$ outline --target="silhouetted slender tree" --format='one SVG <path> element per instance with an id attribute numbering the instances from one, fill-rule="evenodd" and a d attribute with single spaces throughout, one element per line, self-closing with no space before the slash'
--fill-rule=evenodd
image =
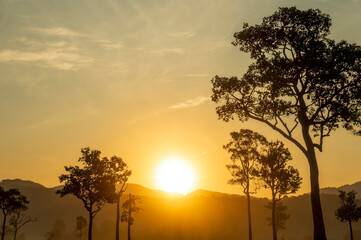
<path id="1" fill-rule="evenodd" d="M 89 212 L 89 219 L 88 240 L 92 240 L 92 233 L 93 219 L 106 203 L 113 203 L 117 200 L 116 189 L 116 180 L 110 166 L 108 157 L 100 158 L 101 151 L 95 150 L 90 150 L 90 148 L 84 148 L 80 150 L 82 155 L 78 161 L 83 164 L 83 168 L 70 166 L 69 167 L 65 166 L 65 170 L 69 173 L 63 174 L 59 177 L 60 182 L 65 183 L 62 189 L 55 192 L 62 197 L 68 194 L 72 194 L 82 201 L 86 210 Z"/>
<path id="2" fill-rule="evenodd" d="M 123 210 L 121 217 L 121 222 L 125 222 L 127 223 L 128 235 L 127 239 L 130 240 L 131 240 L 131 225 L 135 224 L 134 223 L 134 216 L 133 214 L 138 212 L 140 211 L 140 207 L 137 206 L 137 202 L 139 199 L 139 197 L 135 197 L 134 195 L 129 194 L 129 199 L 124 202 L 122 206 Z"/>
<path id="3" fill-rule="evenodd" d="M 3 216 L 3 220 L 2 231 L 1 240 L 4 240 L 6 229 L 5 229 L 7 217 L 10 214 L 14 213 L 15 211 L 22 210 L 26 210 L 28 206 L 26 206 L 29 202 L 24 195 L 22 195 L 18 189 L 14 189 L 4 190 L 4 188 L 0 186 L 0 209 L 2 210 Z"/>
<path id="4" fill-rule="evenodd" d="M 119 234 L 120 214 L 120 199 L 122 195 L 125 191 L 126 189 L 125 184 L 127 183 L 128 179 L 132 172 L 129 170 L 127 165 L 122 159 L 122 158 L 115 156 L 114 156 L 110 159 L 109 164 L 109 168 L 111 171 L 115 180 L 115 184 L 119 186 L 120 187 L 118 191 L 116 191 L 116 231 L 116 236 L 115 240 L 119 240 Z"/>
<path id="5" fill-rule="evenodd" d="M 86 219 L 82 216 L 78 216 L 77 219 L 77 224 L 76 229 L 79 230 L 79 234 L 78 235 L 80 240 L 81 240 L 82 236 L 83 236 L 82 229 L 86 227 L 87 225 L 88 224 Z"/>
<path id="6" fill-rule="evenodd" d="M 33 222 L 37 221 L 37 218 L 32 218 L 34 217 L 29 216 L 25 213 L 26 209 L 20 208 L 21 209 L 17 209 L 11 213 L 9 223 L 12 228 L 13 236 L 13 240 L 16 240 L 18 232 L 23 226 L 31 222 Z"/>
<path id="7" fill-rule="evenodd" d="M 250 194 L 251 194 L 256 192 L 256 188 L 251 189 L 251 182 L 256 179 L 255 173 L 256 165 L 260 157 L 261 151 L 258 149 L 266 144 L 266 139 L 261 135 L 257 133 L 247 129 L 241 129 L 240 132 L 231 132 L 231 140 L 228 144 L 223 146 L 231 155 L 231 159 L 232 163 L 227 165 L 226 166 L 233 178 L 228 181 L 229 184 L 238 184 L 242 187 L 243 191 L 247 198 L 248 220 L 249 240 L 252 240 L 252 232 L 251 209 Z"/>
<path id="8" fill-rule="evenodd" d="M 273 240 L 277 240 L 277 234 L 276 207 L 278 202 L 287 197 L 288 194 L 294 193 L 299 189 L 302 179 L 299 175 L 299 171 L 291 166 L 287 166 L 288 162 L 292 160 L 291 154 L 287 148 L 285 148 L 283 143 L 279 141 L 273 142 L 267 142 L 267 147 L 264 152 L 259 159 L 259 166 L 257 170 L 257 175 L 262 181 L 265 188 L 269 188 L 271 190 L 272 198 L 272 220 Z"/>
<path id="9" fill-rule="evenodd" d="M 341 190 L 340 192 L 339 190 L 339 195 L 341 206 L 336 210 L 335 214 L 338 219 L 342 222 L 347 222 L 349 223 L 350 235 L 351 240 L 353 240 L 353 237 L 352 222 L 357 222 L 361 217 L 361 207 L 357 207 L 356 204 L 355 200 L 356 192 L 354 191 L 346 192 Z"/>
<path id="10" fill-rule="evenodd" d="M 329 38 L 331 22 L 330 16 L 318 10 L 311 9 L 303 11 L 291 6 L 291 8 L 280 8 L 273 15 L 263 18 L 262 24 L 251 26 L 245 23 L 242 31 L 234 34 L 235 40 L 233 44 L 239 47 L 241 51 L 250 53 L 255 62 L 251 64 L 241 79 L 215 76 L 212 80 L 213 88 L 212 100 L 223 105 L 217 107 L 218 118 L 228 121 L 236 116 L 242 122 L 252 119 L 265 124 L 296 145 L 306 157 L 310 166 L 311 198 L 314 228 L 314 239 L 325 240 L 326 236 L 320 199 L 319 188 L 319 173 L 315 149 L 322 151 L 324 139 L 334 130 L 341 126 L 360 135 L 361 117 L 361 83 L 360 79 L 361 67 L 361 47 L 355 44 L 350 44 L 345 41 L 337 42 Z M 294 136 L 302 136 L 302 142 Z"/>

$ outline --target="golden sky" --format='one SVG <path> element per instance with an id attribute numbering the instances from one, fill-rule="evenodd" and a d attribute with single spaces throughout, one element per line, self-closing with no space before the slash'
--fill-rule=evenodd
<path id="1" fill-rule="evenodd" d="M 134 172 L 130 181 L 152 188 L 156 188 L 154 175 L 157 165 L 168 156 L 176 156 L 182 158 L 192 166 L 197 176 L 196 188 L 235 193 L 241 192 L 238 187 L 226 185 L 229 174 L 224 166 L 230 159 L 222 147 L 229 139 L 229 133 L 244 128 L 250 128 L 263 134 L 269 138 L 283 140 L 290 149 L 294 158 L 293 164 L 300 172 L 304 179 L 300 193 L 309 192 L 309 178 L 307 161 L 300 152 L 274 132 L 256 122 L 242 124 L 236 121 L 228 123 L 218 120 L 215 111 L 216 105 L 210 101 L 211 87 L 210 79 L 217 74 L 223 76 L 241 76 L 250 62 L 249 55 L 241 52 L 231 44 L 234 32 L 241 30 L 243 22 L 259 23 L 264 16 L 271 15 L 279 6 L 296 6 L 301 9 L 318 8 L 332 16 L 333 24 L 331 29 L 333 38 L 361 44 L 361 32 L 359 28 L 361 5 L 359 0 L 302 0 L 297 1 L 265 0 L 246 1 L 242 0 L 102 0 L 0 0 L 0 173 L 1 179 L 18 178 L 33 180 L 49 187 L 59 185 L 58 176 L 64 172 L 63 166 L 76 164 L 82 147 L 88 146 L 102 151 L 105 156 L 120 155 Z M 340 130 L 326 140 L 324 152 L 318 154 L 321 187 L 349 184 L 361 180 L 360 173 L 361 139 Z"/>

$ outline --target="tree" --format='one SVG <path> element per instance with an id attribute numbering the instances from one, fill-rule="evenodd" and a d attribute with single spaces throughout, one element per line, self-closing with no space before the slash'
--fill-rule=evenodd
<path id="1" fill-rule="evenodd" d="M 115 182 L 116 185 L 120 186 L 120 189 L 115 193 L 116 195 L 116 202 L 117 206 L 116 215 L 116 240 L 119 240 L 119 234 L 120 214 L 120 199 L 122 195 L 125 191 L 126 189 L 125 184 L 127 183 L 128 179 L 132 172 L 128 169 L 127 165 L 122 159 L 122 158 L 115 156 L 114 156 L 110 159 L 109 163 L 111 171 L 114 176 Z"/>
<path id="2" fill-rule="evenodd" d="M 88 211 L 89 217 L 88 240 L 92 240 L 92 233 L 93 219 L 106 203 L 114 203 L 117 197 L 116 194 L 115 178 L 109 163 L 109 159 L 105 157 L 100 159 L 101 152 L 97 150 L 90 150 L 90 148 L 84 148 L 80 150 L 82 155 L 78 161 L 84 165 L 83 168 L 70 166 L 69 167 L 65 166 L 65 169 L 69 174 L 62 174 L 59 178 L 60 182 L 65 182 L 65 183 L 62 189 L 55 192 L 62 197 L 69 194 L 73 195 L 82 201 L 86 210 Z"/>
<path id="3" fill-rule="evenodd" d="M 25 225 L 31 222 L 33 222 L 37 221 L 37 218 L 33 218 L 25 213 L 26 209 L 24 209 L 20 208 L 15 210 L 11 213 L 9 223 L 12 228 L 13 236 L 13 240 L 16 240 L 18 231 Z"/>
<path id="4" fill-rule="evenodd" d="M 255 62 L 251 64 L 242 78 L 216 76 L 212 79 L 213 89 L 212 101 L 221 104 L 217 109 L 218 117 L 227 122 L 235 116 L 242 122 L 251 119 L 265 124 L 296 145 L 306 157 L 310 166 L 311 198 L 314 229 L 314 239 L 325 240 L 326 236 L 320 199 L 319 188 L 319 173 L 316 155 L 316 149 L 322 152 L 324 139 L 341 126 L 356 134 L 360 134 L 361 118 L 361 83 L 360 79 L 361 65 L 361 47 L 355 44 L 350 44 L 345 41 L 337 42 L 329 38 L 331 22 L 330 16 L 318 10 L 311 9 L 303 11 L 291 6 L 291 8 L 280 8 L 273 15 L 264 18 L 261 24 L 252 26 L 245 23 L 242 31 L 234 34 L 235 40 L 233 44 L 239 47 L 241 51 L 250 53 L 251 57 Z M 295 137 L 302 136 L 302 140 Z"/>
<path id="5" fill-rule="evenodd" d="M 280 230 L 287 228 L 285 226 L 286 222 L 289 218 L 290 217 L 287 213 L 287 206 L 282 203 L 282 201 L 280 201 L 276 203 L 276 209 L 275 220 L 277 232 Z M 272 210 L 273 206 L 273 202 L 269 202 L 265 207 Z M 272 227 L 273 222 L 272 221 L 272 216 L 271 218 L 267 218 L 267 219 Z"/>
<path id="6" fill-rule="evenodd" d="M 252 192 L 251 185 L 252 181 L 256 179 L 255 172 L 257 163 L 261 153 L 259 149 L 261 146 L 265 145 L 266 139 L 261 135 L 257 133 L 247 129 L 241 129 L 240 132 L 231 132 L 231 140 L 228 144 L 223 146 L 231 155 L 231 164 L 225 165 L 231 174 L 233 178 L 228 181 L 229 184 L 238 184 L 243 188 L 243 192 L 246 196 L 247 200 L 248 218 L 249 240 L 252 240 L 252 230 L 251 211 L 250 194 L 257 192 L 255 187 Z"/>
<path id="7" fill-rule="evenodd" d="M 14 189 L 4 190 L 4 188 L 0 186 L 0 209 L 2 210 L 3 216 L 3 220 L 2 231 L 1 240 L 4 240 L 6 229 L 5 227 L 6 225 L 7 216 L 15 212 L 16 211 L 21 210 L 23 211 L 27 209 L 27 206 L 26 206 L 29 202 L 24 195 L 22 195 L 18 189 Z"/>
<path id="8" fill-rule="evenodd" d="M 277 222 L 276 217 L 277 211 L 276 207 L 278 202 L 286 198 L 288 194 L 294 193 L 299 189 L 302 179 L 299 175 L 299 171 L 291 166 L 287 166 L 288 162 L 292 160 L 291 154 L 287 148 L 285 148 L 283 143 L 279 141 L 272 142 L 267 142 L 267 146 L 264 152 L 259 159 L 259 166 L 257 170 L 257 175 L 261 180 L 265 188 L 270 188 L 272 195 L 272 220 L 273 240 L 277 240 Z"/>
<path id="9" fill-rule="evenodd" d="M 77 219 L 77 224 L 76 229 L 79 230 L 79 234 L 78 235 L 80 240 L 81 240 L 82 236 L 83 236 L 82 229 L 86 227 L 87 225 L 88 224 L 86 219 L 82 216 L 78 216 Z"/>
<path id="10" fill-rule="evenodd" d="M 52 228 L 50 232 L 48 232 L 45 234 L 45 238 L 48 240 L 64 240 L 69 239 L 69 236 L 67 236 L 66 231 L 66 224 L 63 220 L 59 219 L 57 219 L 54 223 Z"/>
<path id="11" fill-rule="evenodd" d="M 353 240 L 352 222 L 357 222 L 361 217 L 361 207 L 357 207 L 356 204 L 355 200 L 356 192 L 354 191 L 346 192 L 341 190 L 340 192 L 339 190 L 339 195 L 341 206 L 336 210 L 335 214 L 338 219 L 342 222 L 348 222 L 350 231 L 351 240 Z"/>
<path id="12" fill-rule="evenodd" d="M 131 240 L 131 225 L 135 224 L 134 223 L 134 218 L 133 214 L 138 212 L 140 211 L 140 207 L 137 206 L 137 202 L 139 199 L 139 197 L 135 197 L 134 195 L 129 194 L 129 199 L 124 202 L 122 206 L 123 210 L 121 217 L 121 222 L 126 222 L 128 227 L 128 240 Z"/>

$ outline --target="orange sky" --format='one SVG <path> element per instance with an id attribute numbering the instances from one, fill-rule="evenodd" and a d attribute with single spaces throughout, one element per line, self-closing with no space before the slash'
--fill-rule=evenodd
<path id="1" fill-rule="evenodd" d="M 335 0 L 277 1 L 260 0 L 254 1 L 222 0 L 209 1 L 143 0 L 130 1 L 102 0 L 78 1 L 18 0 L 1 0 L 0 5 L 0 108 L 1 115 L 0 122 L 0 174 L 1 178 L 19 178 L 32 180 L 49 187 L 59 185 L 58 176 L 64 172 L 63 165 L 75 165 L 80 153 L 80 148 L 88 146 L 102 151 L 105 156 L 116 155 L 123 157 L 133 171 L 131 181 L 152 188 L 156 188 L 154 173 L 157 166 L 167 156 L 179 156 L 189 163 L 197 174 L 197 183 L 195 187 L 224 192 L 239 193 L 239 187 L 226 185 L 229 174 L 224 165 L 228 163 L 228 154 L 221 148 L 229 139 L 229 132 L 247 127 L 260 132 L 269 138 L 283 140 L 290 149 L 294 158 L 293 165 L 298 168 L 304 180 L 300 193 L 309 192 L 308 169 L 307 161 L 300 152 L 274 132 L 258 123 L 252 122 L 242 124 L 236 121 L 228 123 L 218 120 L 215 111 L 216 105 L 209 100 L 212 85 L 209 80 L 216 74 L 223 76 L 242 75 L 250 62 L 249 57 L 230 44 L 234 32 L 241 30 L 243 22 L 256 23 L 261 21 L 262 17 L 270 15 L 280 6 L 296 6 L 302 9 L 319 8 L 333 19 L 332 35 L 337 41 L 342 39 L 360 44 L 361 34 L 359 30 L 361 2 L 357 0 L 339 1 Z M 350 184 L 360 180 L 361 139 L 340 130 L 326 140 L 324 153 L 318 154 L 320 169 L 320 183 L 322 187 Z M 259 196 L 265 196 L 268 192 L 262 191 Z"/>

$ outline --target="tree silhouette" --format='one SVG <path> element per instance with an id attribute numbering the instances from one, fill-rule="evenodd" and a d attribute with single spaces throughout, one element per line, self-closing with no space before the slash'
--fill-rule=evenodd
<path id="1" fill-rule="evenodd" d="M 251 183 L 256 177 L 255 175 L 256 165 L 260 157 L 261 151 L 258 149 L 266 144 L 266 139 L 261 135 L 257 133 L 247 129 L 241 129 L 240 132 L 231 132 L 231 140 L 228 144 L 223 146 L 231 155 L 231 164 L 226 165 L 233 178 L 228 181 L 229 184 L 238 184 L 242 186 L 243 192 L 247 198 L 248 220 L 249 240 L 252 240 L 252 230 L 251 211 L 250 194 L 255 193 L 257 188 L 251 189 Z"/>
<path id="2" fill-rule="evenodd" d="M 82 236 L 83 236 L 82 229 L 86 227 L 87 225 L 88 224 L 86 219 L 82 216 L 78 216 L 77 219 L 77 224 L 76 229 L 79 230 L 79 234 L 78 235 L 80 240 L 81 240 Z"/>
<path id="3" fill-rule="evenodd" d="M 233 44 L 239 47 L 241 51 L 250 53 L 251 57 L 255 62 L 251 64 L 241 79 L 216 76 L 212 79 L 213 89 L 212 101 L 222 104 L 217 107 L 218 116 L 225 121 L 232 119 L 236 116 L 242 122 L 252 119 L 265 124 L 296 145 L 306 157 L 310 166 L 311 198 L 314 228 L 314 239 L 325 240 L 326 236 L 320 199 L 319 188 L 319 174 L 316 156 L 316 149 L 322 152 L 324 139 L 334 130 L 342 126 L 356 134 L 360 134 L 361 116 L 361 83 L 360 79 L 361 67 L 361 47 L 354 44 L 350 44 L 345 41 L 337 42 L 329 38 L 331 22 L 330 17 L 319 10 L 310 9 L 303 11 L 291 6 L 291 8 L 280 8 L 273 15 L 263 18 L 262 24 L 251 26 L 245 23 L 242 31 L 234 34 L 235 40 Z M 294 136 L 302 136 L 302 142 Z"/>
<path id="4" fill-rule="evenodd" d="M 286 222 L 289 218 L 290 217 L 287 213 L 287 206 L 282 203 L 282 201 L 278 201 L 276 204 L 276 209 L 275 220 L 277 232 L 280 230 L 287 228 L 285 226 Z M 270 202 L 264 207 L 271 209 L 271 210 L 273 209 L 273 205 L 272 202 Z M 267 219 L 272 227 L 272 216 L 271 218 L 267 218 Z"/>
<path id="5" fill-rule="evenodd" d="M 31 222 L 33 222 L 37 221 L 37 218 L 34 218 L 29 216 L 25 213 L 26 209 L 21 208 L 15 210 L 11 213 L 9 223 L 12 228 L 13 236 L 13 240 L 16 240 L 18 231 L 25 225 Z"/>
<path id="6" fill-rule="evenodd" d="M 116 156 L 112 156 L 109 162 L 109 163 L 115 182 L 116 185 L 120 186 L 120 188 L 116 193 L 116 204 L 117 208 L 116 213 L 116 240 L 119 240 L 119 234 L 120 214 L 120 199 L 122 195 L 125 191 L 126 189 L 125 184 L 127 183 L 128 179 L 132 172 L 128 169 L 127 165 L 122 159 L 122 158 Z"/>
<path id="7" fill-rule="evenodd" d="M 287 197 L 288 193 L 289 194 L 295 193 L 299 188 L 302 180 L 299 176 L 299 171 L 291 166 L 287 166 L 288 162 L 292 159 L 291 155 L 288 149 L 284 147 L 283 143 L 279 141 L 273 142 L 267 142 L 267 147 L 264 153 L 259 159 L 259 166 L 256 171 L 257 171 L 257 175 L 262 181 L 265 188 L 270 188 L 272 195 L 272 220 L 273 240 L 277 240 L 277 222 L 276 218 L 277 210 L 277 203 Z"/>
<path id="8" fill-rule="evenodd" d="M 89 219 L 88 240 L 92 240 L 92 233 L 93 219 L 106 203 L 113 203 L 117 200 L 116 189 L 116 180 L 109 163 L 109 159 L 105 157 L 100 159 L 101 152 L 97 150 L 90 150 L 90 148 L 84 148 L 80 150 L 82 155 L 78 161 L 83 164 L 83 168 L 70 166 L 69 167 L 65 166 L 65 169 L 69 174 L 62 174 L 59 178 L 60 181 L 65 183 L 62 189 L 55 192 L 62 197 L 69 194 L 74 195 L 83 202 L 85 208 L 89 214 Z"/>
<path id="9" fill-rule="evenodd" d="M 355 200 L 356 192 L 354 191 L 346 192 L 341 190 L 340 192 L 339 190 L 339 195 L 341 206 L 336 210 L 335 214 L 338 219 L 342 222 L 348 222 L 349 224 L 350 234 L 351 240 L 353 240 L 352 222 L 357 222 L 361 217 L 361 207 L 357 207 L 356 204 Z"/>
<path id="10" fill-rule="evenodd" d="M 27 209 L 27 206 L 26 206 L 29 202 L 24 195 L 22 195 L 18 189 L 14 189 L 4 190 L 4 188 L 0 186 L 0 209 L 2 210 L 3 216 L 3 220 L 2 231 L 1 240 L 4 240 L 6 229 L 5 227 L 6 225 L 7 216 L 19 210 L 23 210 L 23 211 Z"/>
<path id="11" fill-rule="evenodd" d="M 128 231 L 128 240 L 131 240 L 131 225 L 135 224 L 134 223 L 134 218 L 133 214 L 138 212 L 140 211 L 140 207 L 137 206 L 137 201 L 139 201 L 139 197 L 135 197 L 134 195 L 129 194 L 129 199 L 124 202 L 122 206 L 123 210 L 121 217 L 121 222 L 125 222 L 127 223 Z"/>

